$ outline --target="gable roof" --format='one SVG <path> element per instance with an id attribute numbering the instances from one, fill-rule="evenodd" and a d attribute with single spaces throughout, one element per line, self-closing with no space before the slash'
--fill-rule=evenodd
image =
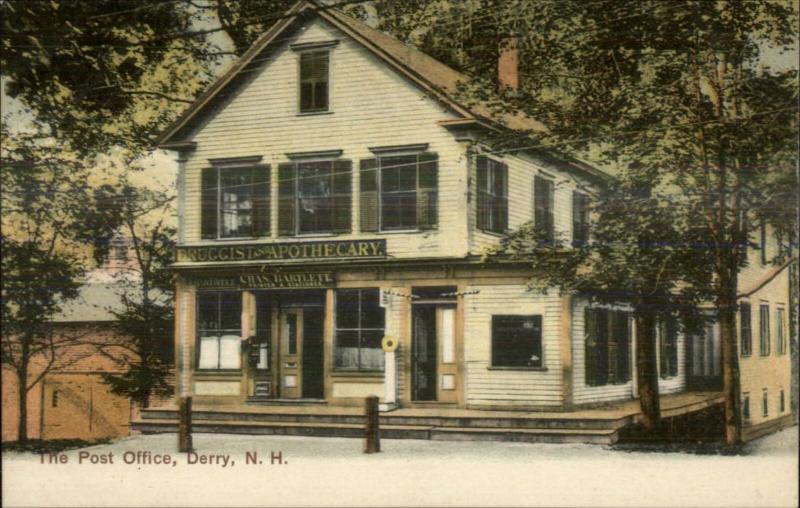
<path id="1" fill-rule="evenodd" d="M 191 124 L 192 120 L 201 115 L 247 66 L 300 17 L 306 13 L 313 13 L 337 28 L 448 107 L 463 118 L 448 123 L 454 124 L 475 122 L 489 128 L 502 127 L 518 131 L 547 132 L 547 126 L 523 113 L 507 113 L 494 116 L 491 107 L 481 103 L 465 105 L 458 100 L 459 85 L 469 83 L 471 78 L 424 53 L 329 6 L 322 6 L 315 0 L 301 0 L 288 10 L 286 14 L 256 40 L 246 52 L 169 127 L 158 136 L 157 143 L 160 147 L 168 149 L 180 149 L 189 147 L 189 141 L 180 137 Z M 571 158 L 570 163 L 581 171 L 598 178 L 607 178 L 605 173 L 587 164 Z"/>

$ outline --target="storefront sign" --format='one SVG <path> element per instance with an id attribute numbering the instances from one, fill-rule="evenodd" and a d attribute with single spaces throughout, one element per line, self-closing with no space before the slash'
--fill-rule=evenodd
<path id="1" fill-rule="evenodd" d="M 348 259 L 365 259 L 386 257 L 386 240 L 382 239 L 372 240 L 320 241 L 238 245 L 224 245 L 189 247 L 178 247 L 176 251 L 176 262 L 218 262 L 241 261 L 274 261 Z"/>
<path id="2" fill-rule="evenodd" d="M 229 276 L 194 277 L 188 279 L 188 283 L 199 289 L 272 289 L 295 288 L 320 288 L 333 287 L 335 280 L 333 274 L 329 272 L 291 272 L 285 273 L 278 272 L 274 273 L 254 273 Z"/>

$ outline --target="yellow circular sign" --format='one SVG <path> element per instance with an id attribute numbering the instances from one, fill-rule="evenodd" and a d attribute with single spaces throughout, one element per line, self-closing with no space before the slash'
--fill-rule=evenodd
<path id="1" fill-rule="evenodd" d="M 399 347 L 399 342 L 393 337 L 388 335 L 383 337 L 382 342 L 382 347 L 384 352 L 393 352 Z"/>

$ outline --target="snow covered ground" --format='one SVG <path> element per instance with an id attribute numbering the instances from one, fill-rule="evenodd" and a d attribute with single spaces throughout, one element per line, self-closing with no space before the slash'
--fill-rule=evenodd
<path id="1" fill-rule="evenodd" d="M 382 440 L 382 454 L 362 455 L 360 439 L 195 434 L 196 457 L 176 453 L 177 438 L 174 434 L 130 437 L 111 444 L 66 452 L 66 460 L 29 454 L 5 453 L 2 462 L 3 506 L 262 506 L 266 505 L 393 506 L 434 505 L 565 506 L 798 506 L 798 429 L 794 427 L 749 444 L 744 455 L 727 456 L 668 453 L 627 452 L 591 445 Z M 273 452 L 283 460 L 270 463 Z"/>

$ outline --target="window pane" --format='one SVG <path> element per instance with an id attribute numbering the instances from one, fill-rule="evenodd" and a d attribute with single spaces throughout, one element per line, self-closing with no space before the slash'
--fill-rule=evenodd
<path id="1" fill-rule="evenodd" d="M 218 293 L 197 293 L 197 300 L 198 301 L 197 308 L 197 324 L 198 330 L 216 330 L 219 328 L 218 315 Z"/>
<path id="2" fill-rule="evenodd" d="M 301 111 L 309 111 L 313 109 L 313 91 L 314 87 L 313 83 L 301 83 L 301 96 L 300 105 Z"/>
<path id="3" fill-rule="evenodd" d="M 253 168 L 220 169 L 220 192 L 222 236 L 226 237 L 235 236 L 252 236 L 253 184 Z"/>
<path id="4" fill-rule="evenodd" d="M 336 341 L 334 351 L 334 365 L 336 368 L 349 369 L 358 369 L 359 363 L 359 358 L 358 354 L 359 350 L 359 334 L 357 330 L 338 330 L 336 333 Z"/>
<path id="5" fill-rule="evenodd" d="M 385 310 L 379 306 L 379 290 L 377 289 L 361 290 L 360 326 L 360 328 L 384 328 L 385 324 Z"/>
<path id="6" fill-rule="evenodd" d="M 241 330 L 241 312 L 242 298 L 241 293 L 235 292 L 226 292 L 220 294 L 220 330 Z"/>
<path id="7" fill-rule="evenodd" d="M 336 327 L 339 329 L 345 328 L 352 329 L 358 328 L 359 290 L 336 290 Z"/>
<path id="8" fill-rule="evenodd" d="M 220 338 L 220 363 L 219 367 L 222 369 L 240 369 L 240 348 L 241 340 L 238 335 L 225 335 Z"/>
<path id="9" fill-rule="evenodd" d="M 198 369 L 214 369 L 218 368 L 219 350 L 218 336 L 206 336 L 200 338 Z"/>
<path id="10" fill-rule="evenodd" d="M 328 109 L 328 82 L 317 82 L 314 86 L 314 100 L 313 109 L 324 110 Z"/>
<path id="11" fill-rule="evenodd" d="M 361 340 L 360 366 L 361 370 L 382 370 L 384 367 L 384 353 L 381 346 L 381 342 L 383 337 L 383 331 L 371 330 L 362 331 Z"/>

